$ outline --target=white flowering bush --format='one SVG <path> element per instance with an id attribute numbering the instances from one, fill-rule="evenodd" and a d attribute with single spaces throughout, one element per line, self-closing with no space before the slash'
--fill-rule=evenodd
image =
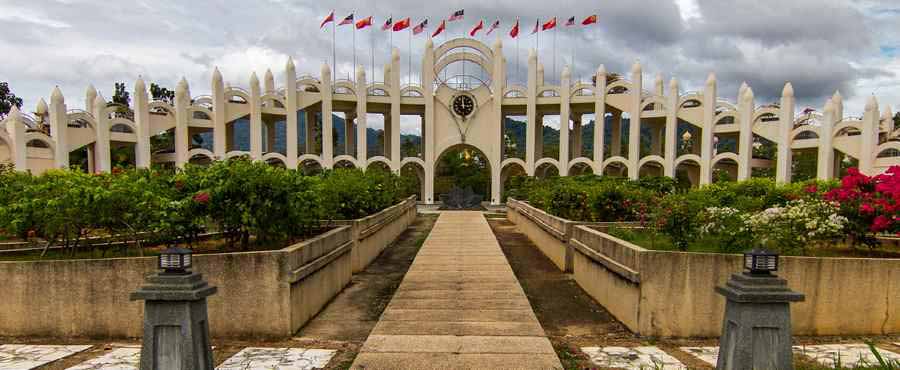
<path id="1" fill-rule="evenodd" d="M 701 221 L 699 230 L 703 237 L 718 239 L 719 249 L 724 252 L 733 252 L 748 249 L 752 246 L 754 238 L 748 223 L 750 216 L 746 213 L 735 208 L 727 207 L 707 207 L 700 216 Z"/>
<path id="2" fill-rule="evenodd" d="M 847 218 L 838 214 L 838 207 L 836 203 L 815 199 L 801 199 L 792 201 L 782 207 L 773 207 L 752 215 L 746 219 L 746 225 L 756 237 L 758 242 L 766 247 L 786 252 L 805 250 L 807 246 L 814 245 L 842 238 L 844 230 L 849 222 Z"/>

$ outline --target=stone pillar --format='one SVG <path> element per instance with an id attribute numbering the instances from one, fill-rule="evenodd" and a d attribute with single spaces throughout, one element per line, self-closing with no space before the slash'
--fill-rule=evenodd
<path id="1" fill-rule="evenodd" d="M 390 139 L 393 135 L 393 126 L 389 123 L 393 120 L 391 113 L 386 113 L 382 116 L 384 117 L 383 132 L 383 141 L 382 145 L 383 147 L 382 155 L 386 158 L 390 159 L 390 156 L 392 152 L 392 147 L 393 141 Z"/>
<path id="2" fill-rule="evenodd" d="M 422 124 L 423 128 L 422 135 L 421 148 L 423 160 L 425 164 L 421 172 L 422 177 L 421 181 L 422 191 L 420 200 L 424 201 L 428 204 L 434 204 L 434 170 L 437 153 L 435 151 L 436 146 L 434 133 L 435 129 L 434 67 L 434 46 L 433 41 L 430 37 L 426 42 L 422 63 L 424 102 L 425 100 L 424 114 L 422 117 Z"/>
<path id="3" fill-rule="evenodd" d="M 262 120 L 261 103 L 261 95 L 258 77 L 254 71 L 250 77 L 250 101 L 248 102 L 250 110 L 250 156 L 254 161 L 262 159 L 263 146 L 262 129 L 263 124 Z"/>
<path id="4" fill-rule="evenodd" d="M 400 106 L 401 102 L 400 61 L 399 51 L 395 47 L 392 51 L 391 57 L 392 69 L 391 83 L 392 91 L 390 98 L 390 121 L 386 117 L 384 125 L 386 142 L 391 144 L 385 147 L 385 156 L 390 159 L 391 169 L 395 171 L 399 171 L 401 162 L 400 141 L 401 132 L 400 123 L 401 113 Z M 391 130 L 387 131 L 389 125 Z"/>
<path id="5" fill-rule="evenodd" d="M 607 90 L 606 77 L 607 73 L 604 65 L 600 65 L 596 74 L 596 85 L 594 90 L 595 102 L 595 120 L 593 136 L 593 169 L 595 174 L 600 174 L 600 168 L 605 158 L 604 157 L 605 136 L 605 130 L 606 122 L 605 118 L 606 112 L 606 96 Z"/>
<path id="6" fill-rule="evenodd" d="M 630 100 L 631 108 L 630 112 L 628 154 L 628 174 L 630 179 L 637 179 L 639 176 L 639 164 L 641 157 L 640 148 L 642 91 L 642 69 L 639 61 L 635 61 L 631 71 L 632 84 L 630 92 Z"/>
<path id="7" fill-rule="evenodd" d="M 364 68 L 360 68 L 357 72 L 357 104 L 354 116 L 356 120 L 356 146 L 355 144 L 356 151 L 355 155 L 357 168 L 365 168 L 367 160 L 367 105 L 368 87 Z M 350 129 L 354 128 L 351 124 Z M 349 151 L 348 154 L 353 155 Z"/>
<path id="8" fill-rule="evenodd" d="M 543 152 L 544 137 L 543 134 L 543 127 L 544 113 L 540 112 L 536 114 L 536 119 L 537 121 L 534 127 L 536 160 L 540 160 L 544 157 Z M 536 171 L 536 165 L 535 168 Z"/>
<path id="9" fill-rule="evenodd" d="M 526 135 L 525 154 L 526 160 L 526 173 L 530 176 L 534 176 L 535 166 L 535 162 L 540 158 L 541 154 L 538 150 L 537 135 L 537 131 L 536 127 L 540 127 L 541 123 L 538 119 L 536 103 L 537 87 L 537 57 L 535 49 L 530 49 L 528 57 L 527 83 L 526 128 Z"/>
<path id="10" fill-rule="evenodd" d="M 136 128 L 135 134 L 137 141 L 135 149 L 136 165 L 137 168 L 149 168 L 152 161 L 151 155 L 150 134 L 149 101 L 148 94 L 145 83 L 142 78 L 138 78 L 135 84 L 134 95 L 134 120 Z"/>
<path id="11" fill-rule="evenodd" d="M 6 121 L 6 130 L 12 142 L 6 143 L 10 151 L 12 163 L 17 171 L 27 171 L 27 143 L 25 139 L 26 128 L 24 122 L 22 122 L 22 116 L 17 106 L 12 105 Z"/>
<path id="12" fill-rule="evenodd" d="M 791 84 L 787 83 L 783 90 L 780 109 L 778 135 L 776 173 L 776 181 L 779 183 L 791 183 L 792 152 L 791 147 L 794 122 L 794 109 L 795 105 L 794 92 Z"/>
<path id="13" fill-rule="evenodd" d="M 94 103 L 98 95 L 97 91 L 93 85 L 90 83 L 86 90 L 85 95 L 85 102 L 84 106 L 86 111 L 96 118 L 97 114 Z"/>
<path id="14" fill-rule="evenodd" d="M 492 128 L 491 134 L 493 138 L 491 153 L 488 154 L 491 168 L 491 191 L 490 200 L 492 205 L 499 205 L 501 202 L 502 186 L 501 172 L 502 174 L 502 166 L 504 142 L 503 131 L 504 122 L 502 108 L 502 99 L 498 98 L 492 100 L 493 107 L 490 121 L 495 122 Z M 495 92 L 501 92 L 505 90 L 506 77 L 504 68 L 506 64 L 503 54 L 503 46 L 499 35 L 495 40 L 492 50 L 495 62 L 491 72 L 492 90 Z"/>
<path id="15" fill-rule="evenodd" d="M 321 66 L 321 82 L 320 87 L 321 103 L 321 117 L 322 127 L 321 131 L 322 143 L 322 157 L 323 169 L 330 169 L 333 165 L 333 140 L 332 135 L 333 129 L 332 106 L 332 72 L 326 62 Z"/>
<path id="16" fill-rule="evenodd" d="M 758 369 L 785 370 L 793 369 L 792 360 L 791 317 L 789 303 L 804 300 L 804 295 L 790 290 L 785 280 L 772 275 L 759 275 L 746 273 L 734 274 L 725 286 L 716 287 L 716 291 L 726 298 L 726 305 L 719 350 L 717 369 L 749 370 Z"/>
<path id="17" fill-rule="evenodd" d="M 131 300 L 145 300 L 144 312 L 143 337 L 140 366 L 141 370 L 173 369 L 190 370 L 212 370 L 214 366 L 209 338 L 209 327 L 206 298 L 216 293 L 216 288 L 207 284 L 199 273 L 177 274 L 160 273 L 147 278 L 146 285 L 131 294 Z"/>
<path id="18" fill-rule="evenodd" d="M 272 69 L 267 69 L 265 74 L 264 77 L 264 91 L 263 89 L 264 94 L 268 94 L 276 92 L 275 91 L 275 87 L 274 76 L 271 70 Z"/>
<path id="19" fill-rule="evenodd" d="M 95 155 L 96 167 L 94 167 L 94 172 L 111 172 L 110 130 L 110 119 L 106 111 L 106 102 L 102 96 L 97 95 L 94 104 L 95 119 L 96 123 L 95 132 L 96 136 L 95 147 Z"/>
<path id="20" fill-rule="evenodd" d="M 567 65 L 562 71 L 559 89 L 560 95 L 559 134 L 559 151 L 558 155 L 559 167 L 559 172 L 560 176 L 567 176 L 568 172 L 569 156 L 569 148 L 570 144 L 569 135 L 570 135 L 569 128 L 570 114 L 571 108 L 569 104 L 570 97 L 569 86 L 571 74 Z"/>
<path id="21" fill-rule="evenodd" d="M 754 94 L 752 89 L 748 85 L 739 96 L 739 115 L 738 119 L 740 128 L 738 146 L 738 169 L 737 180 L 742 181 L 750 179 L 752 174 L 753 139 L 754 108 L 755 110 Z"/>
<path id="22" fill-rule="evenodd" d="M 622 124 L 622 111 L 615 111 L 612 116 L 611 145 L 611 157 L 622 156 L 621 148 L 622 140 L 621 132 Z"/>
<path id="23" fill-rule="evenodd" d="M 51 93 L 51 102 L 49 111 L 50 129 L 52 138 L 54 142 L 54 166 L 57 168 L 69 168 L 69 150 L 67 136 L 68 127 L 67 108 L 62 93 L 57 85 Z"/>
<path id="24" fill-rule="evenodd" d="M 675 162 L 677 155 L 677 145 L 678 139 L 677 135 L 678 121 L 678 116 L 679 88 L 677 79 L 672 78 L 669 83 L 669 93 L 666 104 L 665 140 L 664 157 L 664 175 L 675 178 Z"/>
<path id="25" fill-rule="evenodd" d="M 345 117 L 344 130 L 345 134 L 344 143 L 344 155 L 354 156 L 353 148 L 354 146 L 355 128 L 356 112 L 349 112 L 345 113 Z"/>
<path id="26" fill-rule="evenodd" d="M 571 158 L 578 158 L 583 156 L 583 131 L 582 118 L 580 115 L 576 115 L 573 120 L 572 145 Z"/>
<path id="27" fill-rule="evenodd" d="M 702 110 L 703 114 L 703 123 L 700 140 L 700 175 L 699 184 L 704 185 L 712 182 L 712 161 L 714 154 L 714 140 L 717 87 L 716 77 L 714 73 L 710 73 L 707 80 L 703 94 Z"/>
<path id="28" fill-rule="evenodd" d="M 651 139 L 650 152 L 651 155 L 657 155 L 662 156 L 663 146 L 663 139 L 665 132 L 665 127 L 654 123 L 650 128 Z"/>
<path id="29" fill-rule="evenodd" d="M 820 130 L 817 162 L 817 179 L 822 180 L 831 180 L 834 176 L 834 168 L 835 158 L 833 146 L 833 136 L 832 132 L 835 124 L 836 118 L 833 99 L 829 98 L 824 107 L 823 121 Z"/>
<path id="30" fill-rule="evenodd" d="M 189 130 L 188 126 L 189 118 L 190 94 L 188 84 L 183 76 L 176 88 L 175 105 L 176 126 L 175 127 L 175 159 L 176 167 L 183 168 L 189 159 L 187 155 L 189 148 Z"/>
<path id="31" fill-rule="evenodd" d="M 305 124 L 305 154 L 318 154 L 315 143 L 315 125 L 317 125 L 317 121 L 315 112 L 308 107 L 304 110 L 305 118 L 304 116 Z"/>
<path id="32" fill-rule="evenodd" d="M 225 88 L 223 78 L 217 67 L 213 71 L 211 83 L 213 110 L 212 114 L 213 126 L 213 153 L 216 159 L 224 159 L 227 153 L 228 127 L 226 127 L 227 111 L 227 103 L 225 95 Z"/>
<path id="33" fill-rule="evenodd" d="M 296 169 L 298 165 L 299 150 L 298 143 L 298 96 L 296 86 L 296 71 L 293 59 L 290 56 L 285 67 L 285 106 L 286 118 L 285 122 L 286 136 L 286 154 L 287 160 L 286 167 L 290 169 Z"/>
<path id="34" fill-rule="evenodd" d="M 859 155 L 859 170 L 864 174 L 871 176 L 875 175 L 874 165 L 877 154 L 876 154 L 878 142 L 880 113 L 877 100 L 874 96 L 870 96 L 866 104 L 862 122 Z"/>

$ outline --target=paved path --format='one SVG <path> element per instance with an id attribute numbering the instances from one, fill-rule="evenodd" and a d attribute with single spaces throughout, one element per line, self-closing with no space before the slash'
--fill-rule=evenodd
<path id="1" fill-rule="evenodd" d="M 487 222 L 480 212 L 443 212 L 439 218 L 387 308 L 353 363 L 353 369 L 374 369 L 474 368 L 561 369 L 561 365 Z"/>

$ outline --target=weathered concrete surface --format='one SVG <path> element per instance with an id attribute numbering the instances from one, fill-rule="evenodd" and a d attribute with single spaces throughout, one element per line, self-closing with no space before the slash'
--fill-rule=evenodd
<path id="1" fill-rule="evenodd" d="M 387 308 L 353 364 L 353 369 L 372 369 L 477 368 L 558 369 L 562 367 L 501 250 L 487 222 L 479 212 L 443 212 Z"/>

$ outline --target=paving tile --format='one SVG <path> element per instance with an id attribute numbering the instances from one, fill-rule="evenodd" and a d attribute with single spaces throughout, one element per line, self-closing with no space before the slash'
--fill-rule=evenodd
<path id="1" fill-rule="evenodd" d="M 867 344 L 827 344 L 825 345 L 793 346 L 794 352 L 808 357 L 818 362 L 823 365 L 832 366 L 839 363 L 843 366 L 857 366 L 876 365 L 879 363 Z M 893 352 L 878 348 L 879 352 L 884 359 L 891 361 L 900 361 L 900 355 Z"/>
<path id="2" fill-rule="evenodd" d="M 6 344 L 0 346 L 0 370 L 29 370 L 75 354 L 88 349 L 92 345 L 30 345 Z"/>
<path id="3" fill-rule="evenodd" d="M 589 356 L 593 365 L 605 367 L 619 368 L 629 370 L 660 369 L 666 370 L 687 369 L 680 361 L 656 347 L 648 346 L 631 348 L 621 347 L 584 347 L 580 349 Z"/>
<path id="4" fill-rule="evenodd" d="M 125 348 L 117 348 L 102 355 L 102 356 L 94 358 L 76 366 L 68 368 L 67 370 L 135 370 L 139 369 L 140 363 L 140 355 L 141 349 L 138 347 L 129 347 Z"/>
<path id="5" fill-rule="evenodd" d="M 719 347 L 714 346 L 712 347 L 681 347 L 680 349 L 685 352 L 690 354 L 707 363 L 713 366 L 717 365 Z"/>
<path id="6" fill-rule="evenodd" d="M 220 370 L 300 370 L 320 368 L 324 368 L 336 352 L 335 350 L 290 348 L 275 348 L 247 347 L 228 359 L 215 369 Z"/>

